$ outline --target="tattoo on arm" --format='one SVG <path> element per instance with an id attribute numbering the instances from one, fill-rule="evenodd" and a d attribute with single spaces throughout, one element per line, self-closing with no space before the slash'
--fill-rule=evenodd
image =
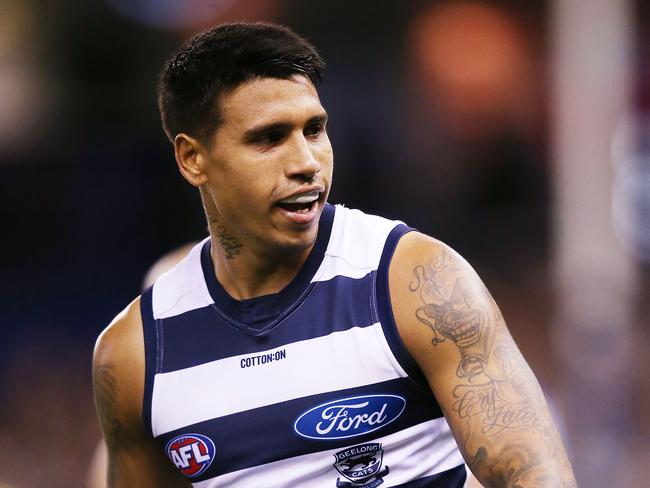
<path id="1" fill-rule="evenodd" d="M 486 289 L 474 287 L 462 273 L 463 265 L 458 257 L 445 250 L 436 259 L 414 268 L 409 290 L 418 295 L 421 303 L 415 314 L 418 321 L 427 326 L 433 334 L 431 341 L 434 347 L 448 340 L 456 346 L 459 356 L 456 372 L 457 379 L 451 391 L 453 420 L 464 425 L 465 438 L 459 447 L 464 451 L 473 471 L 488 473 L 490 479 L 499 479 L 499 486 L 534 486 L 526 484 L 534 479 L 539 481 L 545 460 L 552 456 L 558 459 L 565 473 L 551 485 L 573 487 L 575 483 L 559 437 L 546 411 L 541 393 L 536 386 L 536 380 L 505 332 L 505 322 L 496 304 Z"/>
<path id="2" fill-rule="evenodd" d="M 143 437 L 140 423 L 134 425 L 135 419 L 130 418 L 135 412 L 124 412 L 124 401 L 128 395 L 127 389 L 121 386 L 117 376 L 115 364 L 105 363 L 94 366 L 93 379 L 96 408 L 108 449 L 108 459 L 106 476 L 107 488 L 139 486 L 174 487 L 189 486 L 163 455 L 155 441 L 147 436 Z"/>
<path id="3" fill-rule="evenodd" d="M 95 394 L 95 400 L 98 416 L 103 429 L 106 442 L 110 450 L 119 444 L 119 437 L 123 430 L 122 422 L 118 418 L 116 414 L 118 406 L 117 398 L 118 392 L 117 382 L 114 373 L 114 365 L 110 364 L 101 364 L 94 369 L 93 379 Z M 115 485 L 117 477 L 115 463 L 109 461 L 107 475 L 107 486 L 111 487 Z"/>
<path id="4" fill-rule="evenodd" d="M 121 422 L 116 418 L 115 414 L 117 407 L 117 383 L 113 374 L 114 366 L 111 364 L 103 364 L 96 367 L 93 380 L 95 392 L 95 399 L 98 415 L 106 436 L 107 442 L 114 438 L 120 431 L 122 427 Z"/>
<path id="5" fill-rule="evenodd" d="M 446 251 L 432 263 L 417 266 L 414 270 L 415 280 L 410 285 L 410 291 L 419 293 L 424 305 L 417 309 L 415 317 L 431 329 L 434 335 L 432 342 L 434 346 L 448 339 L 454 342 L 460 351 L 461 357 L 457 372 L 459 378 L 466 378 L 471 381 L 484 371 L 492 339 L 486 328 L 490 312 L 476 305 L 474 294 L 465 278 L 453 276 L 460 270 L 457 258 Z M 449 278 L 455 278 L 452 286 L 448 286 Z"/>

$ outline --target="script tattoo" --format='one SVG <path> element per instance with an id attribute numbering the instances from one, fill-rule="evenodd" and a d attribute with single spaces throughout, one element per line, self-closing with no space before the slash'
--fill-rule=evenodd
<path id="1" fill-rule="evenodd" d="M 535 471 L 535 479 L 539 479 L 538 471 L 545 469 L 542 462 L 545 457 L 556 457 L 563 466 L 562 482 L 552 486 L 567 486 L 575 486 L 561 442 L 549 417 L 535 379 L 507 334 L 501 313 L 487 290 L 477 281 L 471 281 L 465 265 L 457 255 L 445 250 L 435 258 L 414 268 L 409 290 L 418 295 L 420 304 L 415 313 L 417 320 L 428 327 L 433 334 L 431 341 L 435 348 L 447 340 L 453 343 L 459 355 L 456 371 L 457 381 L 452 387 L 452 412 L 456 417 L 453 422 L 463 424 L 464 440 L 460 446 L 470 461 L 470 468 L 480 471 L 490 479 L 499 479 L 503 486 L 519 486 L 519 481 L 524 479 L 524 487 Z M 484 447 L 482 439 L 487 440 L 490 447 Z"/>
<path id="2" fill-rule="evenodd" d="M 226 255 L 226 259 L 233 259 L 240 253 L 240 249 L 243 245 L 236 237 L 231 234 L 226 226 L 219 223 L 219 219 L 214 216 L 208 216 L 208 227 L 212 235 L 218 239 Z"/>
<path id="3" fill-rule="evenodd" d="M 241 242 L 239 242 L 237 238 L 231 235 L 228 230 L 224 225 L 217 225 L 216 229 L 217 231 L 217 236 L 220 242 L 220 243 L 226 254 L 226 259 L 232 259 L 239 253 L 242 246 Z"/>

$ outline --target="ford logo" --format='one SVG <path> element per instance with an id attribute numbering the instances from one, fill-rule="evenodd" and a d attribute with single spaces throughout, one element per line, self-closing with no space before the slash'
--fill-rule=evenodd
<path id="1" fill-rule="evenodd" d="M 294 431 L 304 438 L 323 440 L 350 438 L 372 432 L 384 427 L 398 418 L 404 410 L 406 405 L 406 399 L 396 395 L 366 395 L 339 399 L 322 404 L 312 408 L 301 414 L 294 423 Z"/>

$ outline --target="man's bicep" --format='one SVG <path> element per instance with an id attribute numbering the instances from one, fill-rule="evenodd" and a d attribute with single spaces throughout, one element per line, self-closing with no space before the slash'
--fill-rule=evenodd
<path id="1" fill-rule="evenodd" d="M 398 327 L 406 345 L 424 372 L 446 416 L 465 459 L 482 482 L 489 484 L 499 479 L 510 482 L 522 482 L 521 486 L 536 486 L 533 477 L 546 476 L 544 464 L 555 458 L 562 472 L 555 481 L 572 478 L 562 445 L 550 417 L 538 383 L 507 330 L 501 313 L 481 281 L 471 268 L 460 256 L 444 245 L 423 236 L 416 236 L 396 251 L 397 266 L 391 264 L 390 279 L 392 300 Z"/>
<path id="2" fill-rule="evenodd" d="M 108 444 L 119 438 L 123 431 L 123 421 L 119 412 L 117 379 L 115 373 L 115 364 L 106 358 L 98 359 L 96 355 L 93 365 L 93 383 L 96 409 L 99 421 L 105 438 Z"/>
<path id="3" fill-rule="evenodd" d="M 132 348 L 137 350 L 137 336 L 133 337 L 133 316 L 135 312 L 128 309 L 117 317 L 99 337 L 96 344 L 93 359 L 93 384 L 96 410 L 107 448 L 108 456 L 107 486 L 111 488 L 115 486 L 126 486 L 133 470 L 131 460 L 138 457 L 133 455 L 138 449 L 140 425 L 137 409 L 138 393 L 137 383 L 139 375 L 137 358 L 130 358 L 133 354 Z M 132 375 L 127 374 L 128 361 L 135 364 Z"/>
<path id="4" fill-rule="evenodd" d="M 96 409 L 106 444 L 108 454 L 106 480 L 108 488 L 116 488 L 132 486 L 153 487 L 183 487 L 190 486 L 174 469 L 144 427 L 141 415 L 144 384 L 144 351 L 139 304 L 139 300 L 135 300 L 123 313 L 119 315 L 99 337 L 95 349 L 93 359 L 93 381 Z"/>
<path id="5" fill-rule="evenodd" d="M 115 375 L 116 365 L 108 363 L 95 366 L 94 375 L 96 406 L 107 448 L 106 472 L 104 476 L 107 488 L 116 488 L 134 486 L 150 487 L 165 486 L 188 486 L 171 467 L 170 463 L 163 457 L 160 449 L 146 433 L 142 425 L 130 417 L 121 404 L 119 382 Z"/>

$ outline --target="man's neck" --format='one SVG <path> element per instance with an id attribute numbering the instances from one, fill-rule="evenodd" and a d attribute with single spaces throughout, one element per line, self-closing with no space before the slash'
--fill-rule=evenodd
<path id="1" fill-rule="evenodd" d="M 252 250 L 249 246 L 239 246 L 236 240 L 226 239 L 215 229 L 210 228 L 211 238 L 211 255 L 215 274 L 220 284 L 230 296 L 238 300 L 242 300 L 275 293 L 280 291 L 291 282 L 298 273 L 313 248 L 313 244 L 304 250 L 297 252 L 289 252 L 280 255 L 266 254 Z"/>

